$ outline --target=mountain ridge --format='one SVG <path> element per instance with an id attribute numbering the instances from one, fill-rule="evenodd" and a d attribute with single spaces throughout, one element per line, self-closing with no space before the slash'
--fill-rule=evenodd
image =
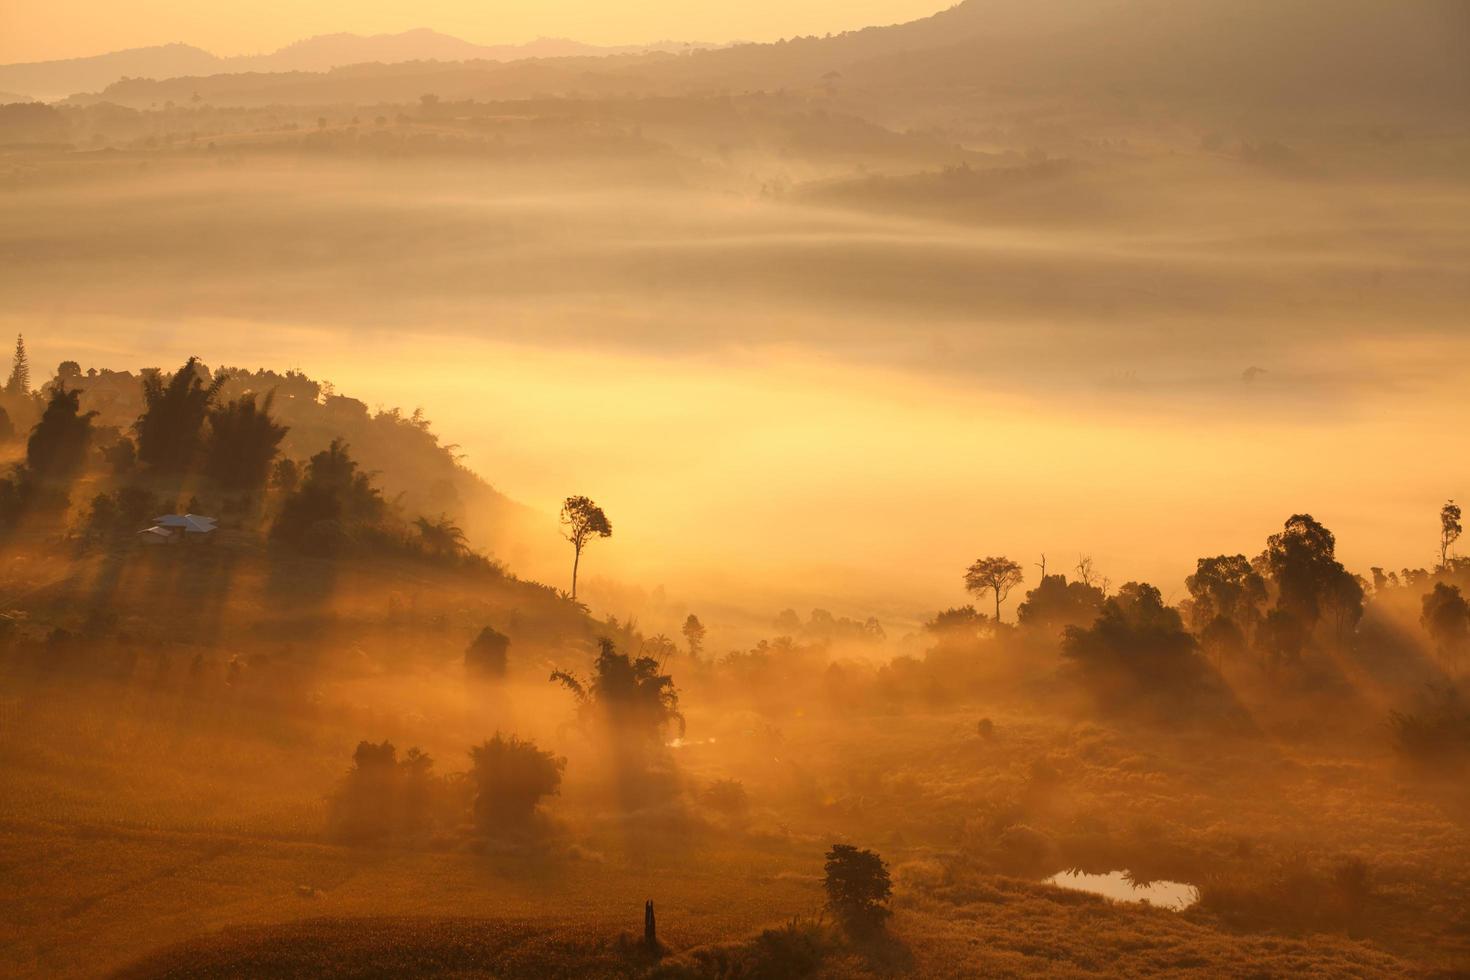
<path id="1" fill-rule="evenodd" d="M 322 72 L 355 64 L 430 61 L 511 61 L 538 58 L 592 57 L 623 54 L 701 50 L 714 46 L 700 42 L 657 41 L 639 45 L 601 46 L 564 38 L 542 37 L 516 44 L 482 45 L 427 28 L 416 28 L 396 33 L 365 35 L 347 32 L 313 35 L 267 53 L 222 57 L 197 46 L 179 42 L 139 47 L 82 57 L 0 65 L 0 91 L 45 100 L 98 91 L 126 78 L 144 78 L 162 81 L 175 78 L 240 73 Z"/>

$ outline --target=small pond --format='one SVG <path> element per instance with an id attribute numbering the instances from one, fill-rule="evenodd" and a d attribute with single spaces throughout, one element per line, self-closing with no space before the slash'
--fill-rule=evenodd
<path id="1" fill-rule="evenodd" d="M 1196 886 L 1172 881 L 1158 880 L 1136 885 L 1129 872 L 1120 870 L 1104 874 L 1092 874 L 1074 871 L 1062 871 L 1046 879 L 1046 883 L 1064 888 L 1092 893 L 1117 901 L 1146 903 L 1164 908 L 1181 911 L 1195 904 L 1200 897 Z"/>

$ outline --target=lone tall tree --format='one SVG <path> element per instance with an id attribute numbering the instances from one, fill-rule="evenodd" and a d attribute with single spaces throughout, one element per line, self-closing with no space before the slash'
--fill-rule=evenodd
<path id="1" fill-rule="evenodd" d="M 691 659 L 695 659 L 699 657 L 707 630 L 695 614 L 690 613 L 682 627 L 682 631 L 689 648 Z"/>
<path id="2" fill-rule="evenodd" d="M 1441 551 L 1440 569 L 1444 570 L 1447 566 L 1450 549 L 1463 532 L 1461 521 L 1462 514 L 1460 506 L 1450 499 L 1442 508 L 1440 513 L 1441 525 L 1440 552 Z"/>
<path id="3" fill-rule="evenodd" d="M 18 334 L 15 349 L 12 371 L 4 389 L 7 393 L 24 395 L 30 393 L 30 372 L 27 353 L 24 343 L 23 336 Z"/>
<path id="4" fill-rule="evenodd" d="M 571 595 L 575 601 L 577 594 L 577 579 L 581 554 L 585 546 L 593 539 L 611 537 L 612 527 L 603 510 L 586 496 L 572 496 L 565 499 L 561 512 L 560 519 L 564 535 L 574 546 L 574 558 Z"/>
<path id="5" fill-rule="evenodd" d="M 965 585 L 967 590 L 979 597 L 986 592 L 992 592 L 994 597 L 996 623 L 1000 623 L 1000 605 L 1012 589 L 1024 581 L 1021 565 L 1005 557 L 987 557 L 976 560 L 965 573 Z"/>

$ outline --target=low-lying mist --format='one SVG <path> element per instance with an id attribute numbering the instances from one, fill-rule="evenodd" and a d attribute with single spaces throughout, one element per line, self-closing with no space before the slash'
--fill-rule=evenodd
<path id="1" fill-rule="evenodd" d="M 1072 561 L 1086 551 L 1116 579 L 1183 580 L 1182 556 L 1242 548 L 1292 509 L 1309 508 L 1340 528 L 1354 563 L 1422 564 L 1406 542 L 1429 539 L 1416 522 L 1464 474 L 1463 464 L 1423 448 L 1456 439 L 1467 349 L 1457 327 L 1467 298 L 1464 187 L 1434 180 L 1399 183 L 1285 174 L 1216 159 L 1116 158 L 1023 180 L 1002 194 L 976 191 L 979 211 L 911 209 L 912 193 L 858 180 L 814 198 L 723 189 L 686 177 L 663 189 L 585 167 L 555 176 L 433 159 L 355 163 L 244 157 L 225 167 L 186 155 L 140 171 L 104 161 L 10 194 L 0 225 L 7 307 L 0 328 L 25 333 L 40 364 L 71 356 L 98 367 L 166 366 L 196 353 L 208 362 L 297 366 L 376 405 L 422 408 L 475 472 L 548 517 L 567 493 L 593 493 L 614 518 L 618 534 L 589 557 L 589 590 L 625 614 L 656 614 L 621 581 L 760 619 L 788 605 L 878 614 L 910 627 L 935 595 L 959 596 L 958 569 L 978 550 Z M 550 582 L 566 577 L 566 554 L 505 545 L 501 558 Z"/>

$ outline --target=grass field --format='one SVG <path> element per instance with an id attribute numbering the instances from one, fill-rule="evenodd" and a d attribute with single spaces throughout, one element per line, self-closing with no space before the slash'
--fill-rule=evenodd
<path id="1" fill-rule="evenodd" d="M 392 976 L 398 961 L 422 963 L 428 976 L 630 975 L 650 967 L 618 953 L 618 935 L 640 929 L 643 900 L 656 900 L 668 967 L 722 976 L 691 950 L 746 947 L 761 930 L 821 913 L 821 853 L 832 840 L 852 840 L 882 851 L 896 878 L 894 946 L 879 957 L 835 943 L 822 959 L 824 976 L 867 976 L 908 968 L 923 976 L 1123 974 L 1386 976 L 1455 969 L 1467 962 L 1464 902 L 1470 838 L 1454 805 L 1401 784 L 1386 759 L 1363 761 L 1360 746 L 1321 742 L 1267 754 L 1261 741 L 1199 737 L 1160 742 L 1150 734 L 994 711 L 995 736 L 975 735 L 973 708 L 834 719 L 805 713 L 758 732 L 749 717 L 695 710 L 680 761 L 685 803 L 626 814 L 610 809 L 591 756 L 571 733 L 557 747 L 572 756 L 567 787 L 549 807 L 553 829 L 533 844 L 497 846 L 454 832 L 411 846 L 344 847 L 323 836 L 324 797 L 343 767 L 351 736 L 317 719 L 260 731 L 247 714 L 183 741 L 159 694 L 116 709 L 111 722 L 75 725 L 77 706 L 97 703 L 95 691 L 73 701 L 54 692 L 6 708 L 0 755 L 9 789 L 3 806 L 0 971 L 12 976 L 97 976 L 130 966 L 134 976 L 226 976 L 248 964 L 281 975 Z M 1040 877 L 1075 864 L 1201 884 L 1206 901 L 1185 913 L 1110 901 L 1041 884 Z M 1357 854 L 1370 860 L 1372 890 L 1350 917 L 1284 918 L 1304 897 L 1284 889 L 1331 889 L 1327 868 Z M 753 807 L 738 824 L 699 809 L 696 788 L 719 775 L 743 779 Z M 1212 884 L 1236 883 L 1249 897 L 1212 902 Z M 1248 918 L 1253 906 L 1281 920 L 1270 928 Z M 159 762 L 138 767 L 135 752 Z"/>

